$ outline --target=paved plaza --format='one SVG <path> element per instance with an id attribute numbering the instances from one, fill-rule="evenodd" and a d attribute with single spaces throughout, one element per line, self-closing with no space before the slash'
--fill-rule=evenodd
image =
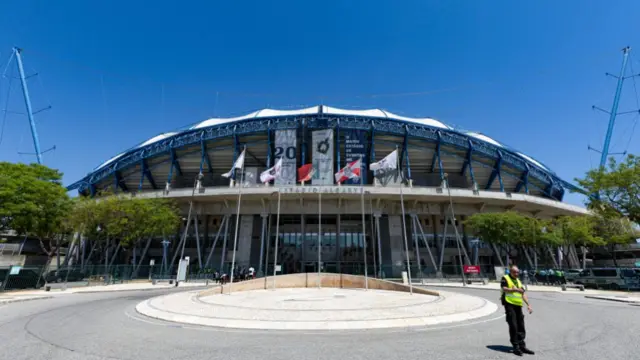
<path id="1" fill-rule="evenodd" d="M 337 330 L 317 332 L 309 331 L 228 329 L 193 325 L 184 325 L 150 318 L 137 313 L 136 306 L 145 300 L 194 289 L 165 289 L 153 291 L 102 292 L 65 295 L 46 299 L 0 305 L 0 340 L 5 346 L 0 347 L 0 359 L 113 360 L 202 359 L 260 359 L 264 360 L 301 359 L 399 360 L 414 359 L 516 359 L 510 352 L 506 325 L 501 309 L 489 316 L 455 323 L 406 328 Z M 640 314 L 636 305 L 585 298 L 585 293 L 529 292 L 535 313 L 526 316 L 528 345 L 537 352 L 533 359 L 568 360 L 612 359 L 637 359 L 640 347 L 637 336 L 640 331 Z M 497 302 L 499 292 L 489 290 L 441 288 L 428 287 L 440 291 L 453 292 L 480 298 L 490 302 Z"/>
<path id="2" fill-rule="evenodd" d="M 333 330 L 420 327 L 464 321 L 484 317 L 494 313 L 499 309 L 496 304 L 483 298 L 450 292 L 440 292 L 440 296 L 435 296 L 395 291 L 328 288 L 287 288 L 279 289 L 258 290 L 211 295 L 200 297 L 197 291 L 179 293 L 157 297 L 142 302 L 135 308 L 139 313 L 154 318 L 174 322 L 228 328 L 290 330 Z"/>

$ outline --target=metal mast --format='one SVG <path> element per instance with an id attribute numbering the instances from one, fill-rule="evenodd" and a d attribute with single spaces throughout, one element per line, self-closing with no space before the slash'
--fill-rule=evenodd
<path id="1" fill-rule="evenodd" d="M 28 117 L 30 124 L 31 131 L 34 144 L 35 154 L 37 158 L 38 164 L 42 164 L 42 153 L 40 149 L 40 146 L 33 113 L 25 74 L 21 56 L 21 49 L 14 46 L 13 51 L 15 56 L 21 82 L 23 94 L 24 99 Z"/>
<path id="2" fill-rule="evenodd" d="M 609 153 L 610 142 L 612 136 L 616 118 L 618 109 L 619 102 L 623 84 L 625 78 L 625 74 L 630 48 L 628 46 L 622 49 L 623 55 L 623 60 L 621 69 L 620 74 L 617 78 L 617 85 L 611 111 L 609 113 L 610 117 L 603 147 L 601 154 L 600 167 L 605 167 Z"/>

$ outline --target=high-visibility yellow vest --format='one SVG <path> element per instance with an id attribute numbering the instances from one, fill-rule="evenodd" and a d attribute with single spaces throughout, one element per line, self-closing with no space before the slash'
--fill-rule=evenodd
<path id="1" fill-rule="evenodd" d="M 506 292 L 506 293 L 502 290 L 503 295 L 506 302 L 513 305 L 518 306 L 523 306 L 523 294 L 514 292 Z M 504 277 L 506 281 L 509 288 L 522 288 L 522 284 L 519 279 L 516 279 L 517 284 L 514 284 L 513 280 L 509 275 L 505 275 Z"/>

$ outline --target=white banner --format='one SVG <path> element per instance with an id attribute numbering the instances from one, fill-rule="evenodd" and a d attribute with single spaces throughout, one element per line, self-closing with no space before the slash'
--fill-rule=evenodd
<path id="1" fill-rule="evenodd" d="M 312 179 L 312 185 L 334 185 L 334 146 L 333 129 L 326 129 L 324 130 L 313 131 L 312 136 L 312 142 L 313 150 L 312 154 L 314 173 Z"/>
<path id="2" fill-rule="evenodd" d="M 274 165 L 278 158 L 282 158 L 282 169 L 279 177 L 275 178 L 275 185 L 291 185 L 296 184 L 297 170 L 296 162 L 297 156 L 297 140 L 296 129 L 291 130 L 279 130 L 275 132 L 275 152 L 273 161 Z"/>

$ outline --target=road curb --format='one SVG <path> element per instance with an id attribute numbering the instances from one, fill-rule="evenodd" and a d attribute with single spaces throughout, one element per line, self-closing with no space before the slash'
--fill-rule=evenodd
<path id="1" fill-rule="evenodd" d="M 106 293 L 129 292 L 134 291 L 157 291 L 162 290 L 181 289 L 187 291 L 190 289 L 197 289 L 211 287 L 206 285 L 200 285 L 202 286 L 176 287 L 175 286 L 160 288 L 136 289 L 132 289 L 110 290 L 102 290 L 88 291 L 70 292 L 67 294 L 85 294 Z"/>
<path id="2" fill-rule="evenodd" d="M 0 305 L 22 302 L 38 300 L 50 299 L 54 297 L 55 296 L 41 296 L 37 297 L 28 298 L 20 299 L 16 299 L 4 300 L 0 300 Z"/>
<path id="3" fill-rule="evenodd" d="M 640 301 L 638 300 L 631 300 L 619 298 L 615 298 L 603 296 L 591 295 L 586 295 L 585 298 L 614 302 L 625 303 L 632 305 L 640 306 Z"/>
<path id="4" fill-rule="evenodd" d="M 442 285 L 430 284 L 420 284 L 416 285 L 412 285 L 415 287 L 415 286 L 424 287 L 434 287 L 454 289 L 464 289 L 477 290 L 490 291 L 499 292 L 500 290 L 501 289 L 481 288 L 475 287 L 453 286 Z M 545 290 L 527 290 L 527 292 L 540 293 L 559 293 L 563 294 L 568 292 L 559 291 Z"/>
<path id="5" fill-rule="evenodd" d="M 456 312 L 432 313 L 434 309 L 426 309 L 430 312 L 418 316 L 400 317 L 390 316 L 383 310 L 374 308 L 361 310 L 378 313 L 375 317 L 366 316 L 359 318 L 320 318 L 313 316 L 300 318 L 296 313 L 300 311 L 295 309 L 285 309 L 279 318 L 260 319 L 255 317 L 255 313 L 248 307 L 249 313 L 244 315 L 232 316 L 227 313 L 216 312 L 215 308 L 224 308 L 225 304 L 203 303 L 208 308 L 201 308 L 194 312 L 184 311 L 185 307 L 190 309 L 190 303 L 193 299 L 190 291 L 159 296 L 145 300 L 137 304 L 135 309 L 138 314 L 146 317 L 174 323 L 224 329 L 288 331 L 357 331 L 380 329 L 392 329 L 421 328 L 445 324 L 461 323 L 468 321 L 487 317 L 498 311 L 499 306 L 493 302 L 481 297 L 453 293 L 449 293 L 443 300 L 450 301 L 459 301 L 460 296 L 480 299 L 480 306 L 474 306 L 460 311 L 459 304 L 456 308 Z M 178 301 L 184 303 L 165 303 L 164 299 L 179 297 Z M 319 313 L 333 310 L 319 309 L 306 314 Z M 155 301 L 161 300 L 162 304 L 157 305 L 151 304 Z M 267 311 L 270 309 L 253 309 L 257 311 Z M 439 299 L 430 304 L 440 303 L 442 299 Z M 286 313 L 294 313 L 289 318 Z M 348 310 L 338 310 L 344 312 Z"/>

